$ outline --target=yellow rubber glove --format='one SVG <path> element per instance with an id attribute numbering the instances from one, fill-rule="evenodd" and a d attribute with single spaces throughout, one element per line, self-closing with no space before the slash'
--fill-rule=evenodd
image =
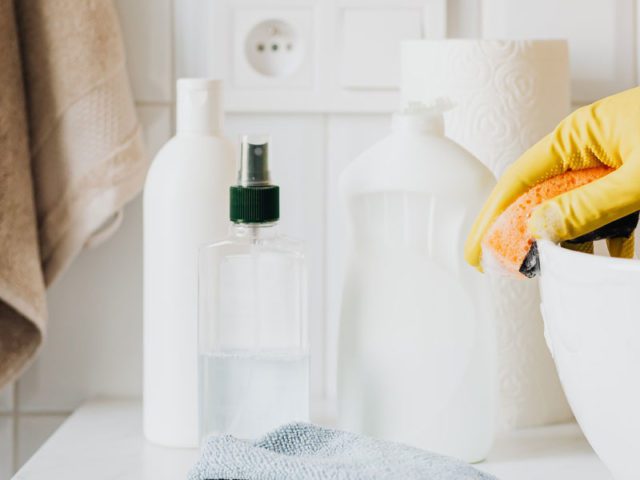
<path id="1" fill-rule="evenodd" d="M 529 221 L 529 229 L 533 238 L 547 238 L 557 242 L 576 238 L 640 209 L 640 86 L 598 101 L 575 111 L 562 121 L 555 130 L 532 147 L 505 171 L 485 203 L 470 232 L 465 247 L 465 258 L 468 263 L 479 268 L 481 259 L 481 243 L 487 231 L 497 217 L 519 196 L 535 185 L 551 177 L 569 171 L 605 165 L 617 170 L 591 183 L 558 196 L 543 203 L 534 210 Z M 633 245 L 622 239 L 613 239 L 609 248 L 620 256 L 629 256 L 633 254 Z"/>

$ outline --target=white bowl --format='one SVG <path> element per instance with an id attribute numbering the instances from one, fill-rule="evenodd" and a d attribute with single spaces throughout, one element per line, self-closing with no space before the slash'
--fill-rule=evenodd
<path id="1" fill-rule="evenodd" d="M 545 326 L 545 337 L 555 361 L 564 390 L 577 420 L 593 448 L 617 480 L 640 479 L 640 261 L 619 259 L 585 254 L 564 249 L 547 241 L 539 241 L 538 245 L 541 265 L 540 287 L 542 301 L 541 308 Z"/>

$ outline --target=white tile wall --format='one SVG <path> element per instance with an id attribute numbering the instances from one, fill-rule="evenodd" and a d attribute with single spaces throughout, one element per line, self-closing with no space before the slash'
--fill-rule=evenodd
<path id="1" fill-rule="evenodd" d="M 13 385 L 8 385 L 0 391 L 0 413 L 4 413 L 11 412 L 13 407 Z"/>
<path id="2" fill-rule="evenodd" d="M 141 371 L 141 258 L 141 202 L 137 199 L 125 209 L 125 218 L 116 236 L 104 244 L 82 253 L 62 279 L 51 287 L 48 294 L 49 320 L 48 338 L 39 358 L 19 381 L 20 412 L 52 411 L 71 412 L 86 398 L 103 394 L 126 396 L 136 396 L 140 394 Z"/>
<path id="3" fill-rule="evenodd" d="M 13 432 L 13 419 L 9 416 L 0 416 L 0 479 L 4 480 L 9 479 L 13 471 L 14 463 Z"/>

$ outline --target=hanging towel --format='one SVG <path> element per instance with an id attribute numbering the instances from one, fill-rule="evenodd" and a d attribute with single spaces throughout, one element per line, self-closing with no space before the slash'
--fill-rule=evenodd
<path id="1" fill-rule="evenodd" d="M 200 459 L 190 473 L 188 480 L 399 480 L 492 480 L 493 476 L 479 471 L 459 460 L 431 453 L 396 443 L 382 441 L 359 435 L 325 428 L 303 423 L 294 423 L 279 428 L 254 443 L 229 436 L 209 437 L 203 447 Z"/>
<path id="2" fill-rule="evenodd" d="M 33 357 L 41 344 L 46 330 L 45 288 L 64 270 L 84 247 L 108 237 L 117 227 L 124 204 L 140 190 L 148 164 L 126 74 L 124 51 L 116 13 L 110 0 L 0 0 L 0 179 L 0 388 L 17 377 Z"/>

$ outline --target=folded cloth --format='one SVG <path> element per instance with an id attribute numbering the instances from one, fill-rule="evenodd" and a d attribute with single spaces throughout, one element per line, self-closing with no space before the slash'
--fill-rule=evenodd
<path id="1" fill-rule="evenodd" d="M 378 440 L 352 433 L 329 429 L 305 423 L 293 423 L 279 428 L 255 442 L 247 441 L 228 436 L 209 437 L 203 447 L 199 461 L 190 472 L 189 480 L 385 480 L 487 480 L 496 478 L 474 468 L 459 460 L 396 443 Z"/>
<path id="2" fill-rule="evenodd" d="M 107 237 L 117 227 L 123 206 L 140 191 L 148 163 L 128 82 L 123 43 L 116 12 L 111 0 L 0 0 L 0 246 L 0 388 L 15 379 L 33 358 L 45 335 L 47 314 L 45 287 L 53 282 L 83 248 Z"/>

